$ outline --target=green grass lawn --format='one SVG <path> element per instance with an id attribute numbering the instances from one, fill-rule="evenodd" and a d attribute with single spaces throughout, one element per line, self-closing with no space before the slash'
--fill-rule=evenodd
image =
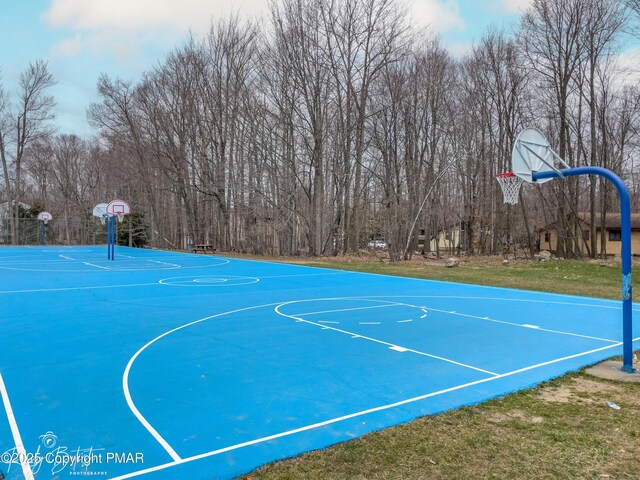
<path id="1" fill-rule="evenodd" d="M 273 480 L 314 479 L 560 479 L 640 479 L 640 383 L 619 383 L 595 378 L 581 372 L 567 375 L 534 388 L 475 406 L 421 418 L 409 423 L 369 434 L 357 439 L 263 467 L 241 478 Z M 561 261 L 555 260 L 545 262 L 513 261 L 503 266 L 501 259 L 468 259 L 455 268 L 445 268 L 441 262 L 421 260 L 393 264 L 377 261 L 326 259 L 289 259 L 292 263 L 384 274 L 608 298 L 620 298 L 621 268 L 613 262 Z M 606 404 L 610 400 L 621 406 L 621 410 L 613 410 Z"/>

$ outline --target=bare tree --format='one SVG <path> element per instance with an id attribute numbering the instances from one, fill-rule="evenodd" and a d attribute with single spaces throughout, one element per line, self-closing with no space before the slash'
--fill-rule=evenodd
<path id="1" fill-rule="evenodd" d="M 46 91 L 56 83 L 49 71 L 48 64 L 43 61 L 39 60 L 30 64 L 26 70 L 20 74 L 15 104 L 13 109 L 10 104 L 7 93 L 0 87 L 0 157 L 4 179 L 5 194 L 9 206 L 13 207 L 13 213 L 10 222 L 12 244 L 18 243 L 18 231 L 19 225 L 17 221 L 21 196 L 22 172 L 22 163 L 25 150 L 31 143 L 45 136 L 51 132 L 49 121 L 53 118 L 52 109 L 55 104 L 53 97 L 46 95 Z"/>
<path id="2" fill-rule="evenodd" d="M 585 47 L 581 41 L 586 18 L 586 2 L 579 0 L 534 0 L 532 7 L 523 15 L 519 34 L 524 53 L 528 60 L 528 68 L 538 77 L 540 84 L 539 92 L 549 92 L 546 105 L 557 118 L 557 125 L 552 129 L 558 133 L 558 154 L 572 167 L 575 159 L 570 155 L 569 130 L 569 119 L 570 101 L 575 75 L 585 57 Z M 558 205 L 557 211 L 558 233 L 557 255 L 562 256 L 574 254 L 573 249 L 568 239 L 571 229 L 567 223 L 566 206 L 575 211 L 577 195 L 577 180 L 571 179 L 566 182 L 569 188 L 565 188 L 565 181 L 555 182 Z"/>

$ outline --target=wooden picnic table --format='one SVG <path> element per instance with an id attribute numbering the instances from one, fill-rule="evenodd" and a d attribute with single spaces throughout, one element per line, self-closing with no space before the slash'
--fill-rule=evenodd
<path id="1" fill-rule="evenodd" d="M 206 244 L 196 244 L 193 249 L 193 253 L 214 253 L 216 252 L 216 248 L 212 245 Z"/>

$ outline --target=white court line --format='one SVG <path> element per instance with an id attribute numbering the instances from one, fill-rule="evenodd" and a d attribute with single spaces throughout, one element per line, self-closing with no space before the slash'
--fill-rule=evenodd
<path id="1" fill-rule="evenodd" d="M 386 296 L 366 297 L 360 298 L 394 298 L 398 297 L 415 298 L 456 299 L 479 300 L 502 302 L 521 302 L 538 303 L 558 305 L 565 305 L 591 307 L 614 309 L 621 310 L 620 306 L 597 304 L 578 303 L 546 300 L 540 300 L 516 298 L 488 297 L 462 296 L 432 295 L 425 296 L 417 295 L 384 295 Z M 569 298 L 574 298 L 584 300 L 584 297 L 574 297 L 567 295 L 548 293 L 550 292 L 541 292 L 525 290 L 521 291 L 515 289 L 511 289 L 499 287 L 488 287 L 493 288 L 508 290 L 525 293 L 540 294 L 547 294 L 553 296 L 563 296 Z M 600 300 L 609 303 L 620 302 L 620 300 L 602 299 L 593 298 L 593 300 Z M 463 284 L 466 286 L 477 286 L 472 284 Z M 640 309 L 640 306 L 636 305 L 634 307 Z M 453 283 L 451 282 L 442 282 L 445 283 Z"/>
<path id="2" fill-rule="evenodd" d="M 457 312 L 453 312 L 431 308 L 430 310 L 464 317 L 476 319 L 484 321 L 531 329 L 552 333 L 577 337 L 613 343 L 617 343 L 617 341 L 609 339 L 579 334 L 556 330 L 543 328 L 526 324 L 522 324 L 511 322 L 493 319 L 486 317 L 481 317 Z"/>
<path id="3" fill-rule="evenodd" d="M 76 287 L 63 287 L 59 288 L 37 289 L 12 290 L 0 291 L 0 294 L 12 294 L 46 292 L 69 291 L 79 290 L 102 289 L 115 288 L 136 287 L 147 286 L 162 285 L 157 282 L 153 283 L 134 284 L 112 285 L 86 286 Z"/>
<path id="4" fill-rule="evenodd" d="M 19 457 L 23 473 L 26 480 L 34 480 L 34 476 L 30 465 L 27 456 L 15 418 L 6 387 L 1 372 L 0 375 L 0 392 L 14 441 L 16 448 L 16 452 Z"/>
<path id="5" fill-rule="evenodd" d="M 379 325 L 382 323 L 380 322 L 359 322 L 360 325 Z"/>
<path id="6" fill-rule="evenodd" d="M 210 264 L 184 265 L 186 266 L 164 262 L 160 262 L 142 257 L 130 259 L 134 262 L 152 262 L 169 265 L 171 266 L 160 270 L 156 267 L 151 268 L 137 267 L 127 267 L 128 259 L 122 260 L 122 264 L 118 262 L 107 267 L 103 267 L 89 262 L 83 261 L 83 263 L 99 269 L 83 270 L 83 272 L 97 272 L 105 270 L 116 272 L 143 272 L 163 270 L 186 269 L 197 269 L 217 267 L 228 264 L 228 260 L 221 259 L 221 263 Z M 33 266 L 39 265 L 47 261 L 24 262 L 19 262 L 19 265 L 27 265 L 22 267 L 8 266 L 4 265 L 5 262 L 0 261 L 0 269 L 7 270 L 36 272 L 47 273 L 70 272 L 78 273 L 81 270 L 73 269 L 55 269 L 27 268 Z M 61 260 L 55 260 L 55 263 L 65 267 L 68 263 Z"/>
<path id="7" fill-rule="evenodd" d="M 110 270 L 110 268 L 109 267 L 105 267 L 93 264 L 94 263 L 86 262 L 81 262 L 84 264 L 88 266 L 90 266 L 105 270 Z"/>
<path id="8" fill-rule="evenodd" d="M 13 265 L 17 264 L 20 265 L 24 264 L 29 265 L 52 264 L 57 264 L 64 265 L 69 263 L 64 260 L 84 260 L 81 258 L 73 258 L 62 255 L 58 255 L 61 257 L 67 257 L 63 259 L 59 258 L 51 259 L 39 259 L 33 256 L 31 256 L 22 260 L 12 260 L 10 261 L 0 260 L 0 265 L 8 264 Z"/>
<path id="9" fill-rule="evenodd" d="M 136 354 L 131 358 L 126 367 L 123 375 L 122 386 L 126 401 L 129 407 L 132 412 L 140 422 L 147 430 L 165 450 L 171 457 L 175 461 L 180 461 L 181 457 L 177 453 L 171 446 L 155 429 L 140 412 L 135 405 L 132 400 L 128 384 L 128 377 L 132 365 L 143 350 L 160 338 L 171 333 L 173 331 L 169 331 L 148 343 L 136 352 Z"/>
<path id="10" fill-rule="evenodd" d="M 545 362 L 498 375 L 456 386 L 389 404 L 349 414 L 291 430 L 241 443 L 167 463 L 112 478 L 111 480 L 123 480 L 145 474 L 163 470 L 168 468 L 250 446 L 325 426 L 340 422 L 349 419 L 389 409 L 463 389 L 480 384 L 486 383 L 560 362 L 587 355 L 622 345 L 622 341 L 619 343 Z M 640 336 L 632 341 L 640 340 Z"/>
<path id="11" fill-rule="evenodd" d="M 324 325 L 298 317 L 282 313 L 279 308 L 285 305 L 297 303 L 303 301 L 292 301 L 290 302 L 285 302 L 280 304 L 274 309 L 277 314 L 282 316 L 288 318 L 305 323 L 334 331 L 352 336 L 356 335 L 360 338 L 377 343 L 392 347 L 397 345 L 392 343 L 344 330 Z M 498 375 L 497 373 L 452 360 L 447 358 L 412 349 L 407 348 L 408 351 L 424 356 L 460 366 L 466 368 L 474 370 L 491 375 Z M 369 324 L 379 324 L 379 322 L 370 322 Z M 384 307 L 382 304 L 380 308 Z"/>
<path id="12" fill-rule="evenodd" d="M 343 275 L 352 272 L 340 271 L 338 272 L 317 273 L 309 274 L 299 274 L 283 275 L 261 276 L 257 278 L 264 279 L 278 278 L 301 277 L 319 276 L 336 275 Z"/>
<path id="13" fill-rule="evenodd" d="M 376 305 L 363 307 L 359 307 L 340 309 L 319 311 L 306 313 L 303 312 L 295 314 L 292 314 L 292 316 L 306 316 L 322 314 L 332 313 L 361 310 L 391 307 L 398 306 L 408 306 L 407 304 L 401 303 L 389 303 L 391 304 L 380 305 Z"/>
<path id="14" fill-rule="evenodd" d="M 168 265 L 172 266 L 176 268 L 182 268 L 182 265 L 166 262 L 155 260 L 148 260 L 146 261 L 163 265 Z"/>
<path id="15" fill-rule="evenodd" d="M 409 350 L 403 347 L 397 346 L 393 346 L 389 349 L 396 351 L 401 352 L 401 353 L 409 351 Z"/>
<path id="16" fill-rule="evenodd" d="M 170 330 L 154 338 L 139 349 L 131 358 L 127 364 L 123 373 L 122 386 L 126 402 L 133 414 L 175 461 L 181 460 L 179 456 L 163 437 L 158 433 L 137 408 L 132 398 L 129 387 L 129 375 L 132 367 L 136 359 L 150 346 L 165 337 L 175 332 L 199 323 L 218 317 L 255 309 L 279 305 L 281 302 L 276 303 L 247 307 L 210 316 L 185 324 Z"/>
<path id="17" fill-rule="evenodd" d="M 64 255 L 60 254 L 59 257 L 60 257 L 67 260 L 75 260 L 74 258 Z"/>

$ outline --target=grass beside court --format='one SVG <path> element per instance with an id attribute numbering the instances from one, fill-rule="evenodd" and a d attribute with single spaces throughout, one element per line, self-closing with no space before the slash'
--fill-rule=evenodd
<path id="1" fill-rule="evenodd" d="M 584 373 L 574 373 L 525 391 L 478 405 L 423 418 L 292 459 L 267 465 L 241 478 L 272 480 L 317 479 L 337 480 L 428 479 L 478 478 L 491 479 L 541 479 L 554 478 L 575 479 L 640 479 L 640 383 L 617 383 L 592 377 Z M 553 260 L 546 262 L 512 261 L 503 266 L 502 259 L 470 258 L 455 268 L 445 268 L 442 262 L 419 260 L 394 264 L 357 258 L 347 259 L 288 259 L 293 263 L 366 272 L 608 298 L 620 298 L 620 268 L 616 262 L 563 261 Z M 622 408 L 616 411 L 606 404 L 611 400 Z"/>
<path id="2" fill-rule="evenodd" d="M 326 267 L 372 273 L 402 276 L 492 286 L 615 299 L 621 298 L 621 271 L 619 263 L 614 261 L 598 261 L 554 260 L 542 262 L 526 261 L 511 261 L 504 266 L 501 258 L 471 258 L 462 261 L 458 267 L 446 268 L 442 262 L 421 260 L 393 263 L 356 260 L 348 261 L 333 259 L 300 262 L 311 266 Z M 634 281 L 640 281 L 640 269 L 636 267 L 634 274 Z"/>

